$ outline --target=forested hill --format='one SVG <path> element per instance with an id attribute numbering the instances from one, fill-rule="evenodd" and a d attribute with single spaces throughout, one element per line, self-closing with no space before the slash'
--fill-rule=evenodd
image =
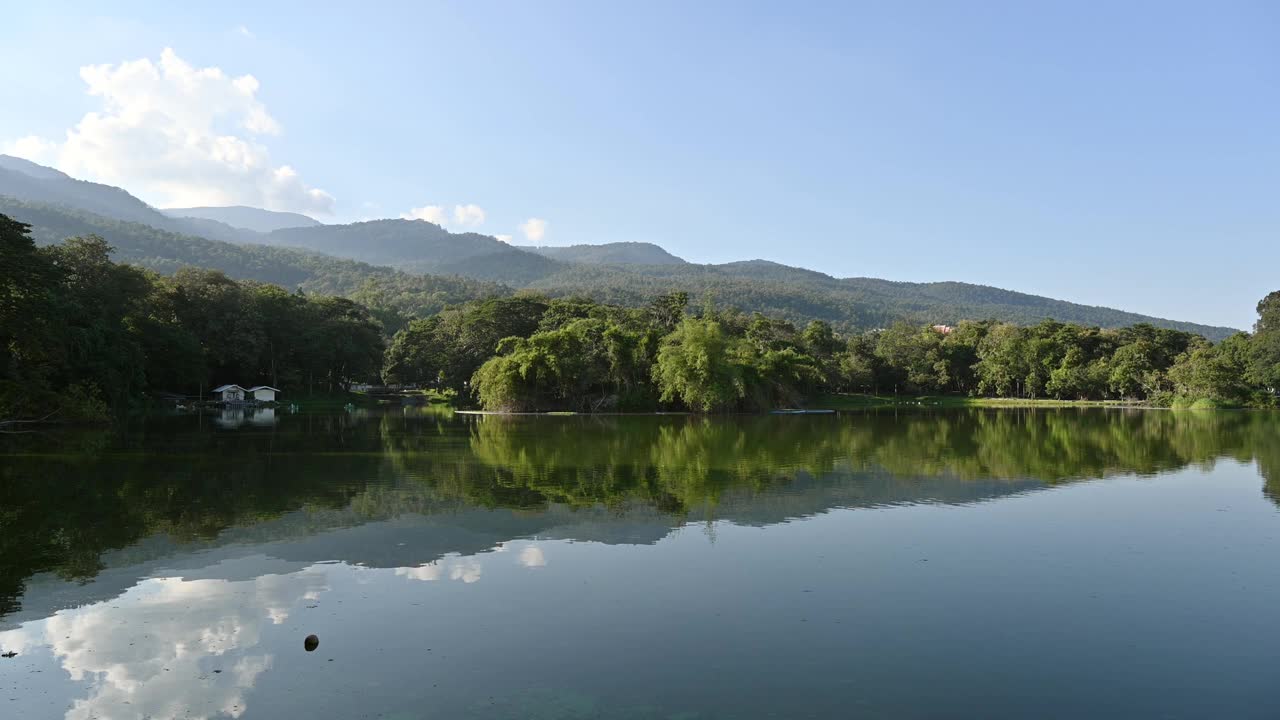
<path id="1" fill-rule="evenodd" d="M 519 287 L 555 296 L 580 295 L 611 303 L 639 305 L 662 293 L 685 291 L 698 301 L 709 295 L 716 304 L 748 311 L 759 311 L 798 322 L 821 318 L 843 331 L 886 327 L 899 320 L 931 324 L 954 324 L 963 319 L 988 319 L 1030 324 L 1047 319 L 1113 328 L 1141 323 L 1198 333 L 1215 340 L 1229 336 L 1235 329 L 1170 320 L 959 282 L 913 283 L 866 278 L 835 278 L 819 272 L 758 260 L 712 265 L 691 264 L 649 243 L 616 243 L 555 248 L 517 247 L 478 233 L 452 233 L 433 223 L 415 220 L 380 220 L 342 225 L 309 225 L 262 232 L 221 222 L 306 222 L 250 208 L 193 209 L 204 217 L 170 217 L 119 188 L 77 180 L 50 168 L 0 154 L 0 195 L 11 216 L 34 225 L 34 235 L 46 244 L 72 234 L 99 233 L 121 250 L 118 257 L 166 272 L 185 264 L 221 269 L 235 278 L 265 280 L 312 291 L 349 295 L 371 278 L 395 278 L 395 285 L 435 288 L 454 283 L 446 297 L 468 297 L 482 288 L 500 294 Z M 466 278 L 474 282 L 437 277 L 415 280 L 419 273 Z M 402 301 L 394 304 L 403 312 L 415 304 Z"/>
<path id="2" fill-rule="evenodd" d="M 596 245 L 582 244 L 562 247 L 548 246 L 527 246 L 520 248 L 553 259 L 566 262 L 602 265 L 654 265 L 685 264 L 686 261 L 670 253 L 662 247 L 651 243 L 633 242 L 615 242 Z"/>
<path id="3" fill-rule="evenodd" d="M 271 211 L 245 206 L 227 206 L 225 207 L 205 207 L 169 208 L 162 210 L 166 214 L 173 217 L 208 220 L 222 223 L 233 227 L 260 233 L 267 233 L 280 229 L 299 227 L 313 227 L 323 224 L 313 218 L 298 213 Z"/>
<path id="4" fill-rule="evenodd" d="M 632 266 L 681 265 L 686 262 L 652 243 L 626 242 L 558 247 L 511 246 L 493 237 L 475 233 L 452 233 L 439 225 L 421 220 L 385 219 L 341 225 L 316 225 L 278 229 L 255 241 L 302 248 L 417 272 L 452 273 L 522 285 L 548 277 L 573 264 Z"/>
<path id="5" fill-rule="evenodd" d="M 117 220 L 140 223 L 171 232 L 197 235 L 211 239 L 232 242 L 259 242 L 260 234 L 208 219 L 171 217 L 150 206 L 122 188 L 75 179 L 59 171 L 7 155 L 0 155 L 0 194 L 21 201 L 59 205 Z"/>
<path id="6" fill-rule="evenodd" d="M 709 296 L 721 303 L 798 322 L 814 319 L 826 320 L 841 330 L 885 328 L 900 320 L 928 324 L 955 324 L 964 319 L 993 319 L 1030 325 L 1045 319 L 1115 328 L 1143 323 L 1200 334 L 1215 341 L 1235 333 L 1234 329 L 1150 317 L 1109 308 L 1084 305 L 990 287 L 956 282 L 926 283 L 895 282 L 870 278 L 836 278 L 817 272 L 764 261 L 749 261 L 717 265 L 689 264 L 635 268 L 574 265 L 525 286 L 554 296 L 581 295 L 603 302 L 634 305 L 663 292 L 685 291 L 695 298 Z"/>
<path id="7" fill-rule="evenodd" d="M 510 295 L 510 287 L 461 277 L 424 276 L 291 248 L 234 244 L 174 233 L 141 224 L 110 219 L 89 213 L 46 204 L 22 202 L 0 195 L 0 213 L 32 226 L 31 235 L 39 245 L 53 245 L 70 236 L 100 235 L 115 248 L 114 259 L 169 274 L 185 266 L 219 270 L 234 278 L 270 283 L 312 294 L 344 296 L 359 300 L 376 311 L 389 309 L 406 316 L 420 316 L 437 312 L 446 306 L 486 297 Z M 379 312 L 385 323 L 391 318 Z M 388 328 L 394 330 L 394 319 Z"/>
<path id="8" fill-rule="evenodd" d="M 534 263 L 544 259 L 539 256 L 518 250 L 496 238 L 475 233 L 451 233 L 436 224 L 420 220 L 385 219 L 341 225 L 327 225 L 281 229 L 267 235 L 265 241 L 274 245 L 297 247 L 376 264 L 396 266 L 423 272 L 433 271 L 438 267 L 498 253 L 514 253 L 509 261 L 514 262 L 519 255 Z"/>

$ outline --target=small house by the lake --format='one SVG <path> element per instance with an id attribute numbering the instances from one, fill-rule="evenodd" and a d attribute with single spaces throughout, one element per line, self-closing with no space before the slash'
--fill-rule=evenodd
<path id="1" fill-rule="evenodd" d="M 249 388 L 248 392 L 254 401 L 261 402 L 276 402 L 276 393 L 281 392 L 277 389 L 269 386 L 257 386 Z"/>
<path id="2" fill-rule="evenodd" d="M 228 403 L 244 403 L 246 390 L 239 385 L 233 384 L 228 385 L 223 385 L 213 389 L 213 393 L 221 402 Z"/>

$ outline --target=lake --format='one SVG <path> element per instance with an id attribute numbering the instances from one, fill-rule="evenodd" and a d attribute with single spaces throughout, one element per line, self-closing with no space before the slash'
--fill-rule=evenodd
<path id="1" fill-rule="evenodd" d="M 12 718 L 905 718 L 1276 718 L 1280 708 L 1280 414 L 1059 409 L 894 411 L 787 417 L 476 417 L 414 407 L 329 415 L 237 412 L 160 419 L 117 432 L 57 431 L 0 438 L 0 651 L 18 653 L 0 660 L 0 708 Z"/>

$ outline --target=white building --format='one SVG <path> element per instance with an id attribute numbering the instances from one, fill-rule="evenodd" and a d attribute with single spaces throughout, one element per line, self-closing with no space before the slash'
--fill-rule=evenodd
<path id="1" fill-rule="evenodd" d="M 212 390 L 213 394 L 219 398 L 223 403 L 242 403 L 245 399 L 245 389 L 238 385 L 232 384 L 217 387 Z"/>
<path id="2" fill-rule="evenodd" d="M 277 389 L 269 386 L 256 386 L 251 388 L 247 391 L 252 399 L 258 402 L 276 402 L 276 393 L 281 392 Z"/>

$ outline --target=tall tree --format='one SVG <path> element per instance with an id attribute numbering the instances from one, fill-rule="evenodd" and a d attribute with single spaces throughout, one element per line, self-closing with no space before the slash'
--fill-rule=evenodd
<path id="1" fill-rule="evenodd" d="M 654 369 L 654 374 L 663 402 L 679 402 L 703 413 L 730 410 L 744 397 L 745 391 L 741 367 L 734 361 L 731 339 L 718 321 L 708 318 L 685 318 L 662 343 Z"/>

